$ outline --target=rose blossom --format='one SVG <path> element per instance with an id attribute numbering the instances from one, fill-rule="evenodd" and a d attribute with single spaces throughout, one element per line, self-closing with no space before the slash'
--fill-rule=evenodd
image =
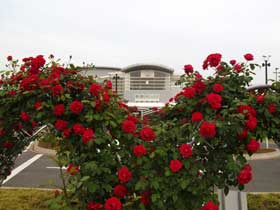
<path id="1" fill-rule="evenodd" d="M 64 114 L 65 110 L 64 105 L 62 104 L 58 104 L 54 106 L 53 113 L 55 116 L 62 116 Z"/>
<path id="2" fill-rule="evenodd" d="M 263 103 L 265 98 L 265 96 L 263 95 L 257 95 L 256 98 L 257 103 Z"/>
<path id="3" fill-rule="evenodd" d="M 219 64 L 221 60 L 222 56 L 221 54 L 217 53 L 213 54 L 211 54 L 204 60 L 203 64 L 203 68 L 204 70 L 208 68 L 209 64 L 210 66 L 211 67 L 217 67 Z"/>
<path id="4" fill-rule="evenodd" d="M 102 90 L 102 86 L 101 85 L 97 83 L 93 83 L 89 88 L 89 92 L 94 96 L 98 96 L 98 95 L 101 91 Z"/>
<path id="5" fill-rule="evenodd" d="M 189 98 L 189 99 L 194 97 L 195 95 L 195 88 L 191 87 L 188 87 L 184 89 L 183 94 L 185 97 Z"/>
<path id="6" fill-rule="evenodd" d="M 248 165 L 245 165 L 241 170 L 239 173 L 239 176 L 238 174 L 237 179 L 238 183 L 243 185 L 249 183 L 252 179 L 252 171 L 251 173 L 252 168 Z"/>
<path id="7" fill-rule="evenodd" d="M 182 144 L 179 149 L 180 153 L 183 157 L 184 158 L 188 158 L 192 156 L 192 148 L 190 144 Z"/>
<path id="8" fill-rule="evenodd" d="M 127 167 L 121 167 L 118 171 L 118 177 L 121 182 L 124 183 L 128 182 L 132 177 L 132 173 L 130 171 Z"/>
<path id="9" fill-rule="evenodd" d="M 25 112 L 21 112 L 20 116 L 22 120 L 26 122 L 30 120 L 31 117 Z"/>
<path id="10" fill-rule="evenodd" d="M 206 204 L 205 203 L 201 209 L 202 210 L 219 210 L 219 206 L 217 205 L 211 200 L 212 201 L 208 201 Z"/>
<path id="11" fill-rule="evenodd" d="M 78 123 L 75 123 L 73 126 L 73 130 L 76 135 L 83 135 L 85 129 L 82 124 Z"/>
<path id="12" fill-rule="evenodd" d="M 94 138 L 94 133 L 92 129 L 88 128 L 86 128 L 83 133 L 82 140 L 83 138 L 83 143 L 87 145 L 88 144 L 90 140 Z"/>
<path id="13" fill-rule="evenodd" d="M 80 170 L 79 167 L 74 164 L 69 164 L 67 168 L 67 172 L 72 176 L 76 175 Z"/>
<path id="14" fill-rule="evenodd" d="M 211 108 L 217 110 L 215 109 L 220 109 L 221 107 L 222 97 L 220 95 L 213 93 L 209 93 L 211 94 L 207 94 L 207 100 L 211 107 Z"/>
<path id="15" fill-rule="evenodd" d="M 257 119 L 255 117 L 251 116 L 249 116 L 249 118 L 246 122 L 246 127 L 250 130 L 254 130 L 256 128 L 257 124 Z"/>
<path id="16" fill-rule="evenodd" d="M 255 140 L 257 139 L 251 139 L 249 143 L 247 144 L 246 149 L 249 153 L 254 153 L 258 151 L 260 147 L 260 143 L 257 141 Z"/>
<path id="17" fill-rule="evenodd" d="M 75 114 L 80 114 L 82 111 L 84 107 L 83 103 L 79 101 L 75 101 L 71 102 L 69 107 L 71 111 Z"/>
<path id="18" fill-rule="evenodd" d="M 120 201 L 120 200 L 115 197 L 112 197 L 110 198 L 105 201 L 105 205 L 104 206 L 105 210 L 121 210 L 122 206 L 121 202 Z"/>
<path id="19" fill-rule="evenodd" d="M 169 166 L 169 167 L 173 173 L 176 173 L 181 170 L 182 166 L 183 166 L 181 161 L 179 160 L 171 160 Z"/>
<path id="20" fill-rule="evenodd" d="M 206 86 L 204 82 L 200 80 L 196 81 L 195 81 L 192 86 L 194 89 L 195 87 L 195 92 L 197 92 L 199 94 L 203 92 L 205 90 Z"/>
<path id="21" fill-rule="evenodd" d="M 133 148 L 133 152 L 136 157 L 141 157 L 141 156 L 146 154 L 147 152 L 146 147 L 145 149 L 144 145 L 140 144 L 139 145 L 135 145 Z"/>
<path id="22" fill-rule="evenodd" d="M 62 131 L 67 128 L 68 121 L 67 123 L 67 121 L 58 119 L 57 121 L 56 119 L 55 126 L 57 130 L 60 130 Z"/>
<path id="23" fill-rule="evenodd" d="M 216 133 L 216 125 L 212 123 L 206 121 L 202 123 L 200 127 L 200 135 L 203 137 L 207 138 L 211 138 L 215 137 Z"/>
<path id="24" fill-rule="evenodd" d="M 146 206 L 150 205 L 151 201 L 151 190 L 146 190 L 148 191 L 145 191 L 141 193 L 141 198 L 140 202 L 145 206 Z"/>
<path id="25" fill-rule="evenodd" d="M 213 85 L 212 90 L 217 93 L 219 93 L 223 91 L 224 89 L 223 85 L 222 85 L 218 83 L 217 83 Z"/>
<path id="26" fill-rule="evenodd" d="M 254 58 L 252 54 L 248 53 L 249 54 L 245 54 L 244 57 L 247 61 L 252 61 Z"/>
<path id="27" fill-rule="evenodd" d="M 185 65 L 184 68 L 185 73 L 190 74 L 188 73 L 193 73 L 193 66 L 189 64 L 187 65 Z"/>
<path id="28" fill-rule="evenodd" d="M 134 133 L 137 127 L 136 126 L 135 122 L 131 120 L 125 120 L 122 124 L 122 130 L 126 133 Z"/>
<path id="29" fill-rule="evenodd" d="M 236 60 L 232 59 L 234 60 L 230 60 L 230 63 L 233 67 L 236 63 Z"/>
<path id="30" fill-rule="evenodd" d="M 144 127 L 140 132 L 140 136 L 142 140 L 147 141 L 153 141 L 156 137 L 156 135 L 154 131 L 149 127 Z"/>
<path id="31" fill-rule="evenodd" d="M 239 64 L 235 64 L 234 66 L 234 70 L 238 73 L 240 73 L 242 70 L 242 66 Z"/>
<path id="32" fill-rule="evenodd" d="M 276 107 L 275 104 L 269 104 L 268 107 L 269 112 L 272 114 L 276 111 Z"/>
<path id="33" fill-rule="evenodd" d="M 121 198 L 126 196 L 127 192 L 127 188 L 123 185 L 119 185 L 121 184 L 117 185 L 114 187 L 114 194 L 119 197 Z"/>
<path id="34" fill-rule="evenodd" d="M 199 121 L 203 120 L 203 114 L 200 112 L 196 112 L 192 113 L 192 122 L 201 122 Z"/>
<path id="35" fill-rule="evenodd" d="M 94 202 L 93 203 L 92 201 L 88 203 L 87 206 L 87 210 L 101 210 L 102 206 L 103 207 L 100 203 Z"/>

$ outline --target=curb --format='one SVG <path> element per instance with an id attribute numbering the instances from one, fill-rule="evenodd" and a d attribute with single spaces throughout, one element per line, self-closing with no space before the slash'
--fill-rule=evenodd
<path id="1" fill-rule="evenodd" d="M 259 154 L 253 154 L 252 156 L 246 155 L 245 156 L 247 160 L 260 160 L 271 159 L 280 157 L 280 150 L 275 148 L 276 151 L 267 153 Z"/>
<path id="2" fill-rule="evenodd" d="M 35 152 L 37 153 L 44 154 L 50 156 L 56 156 L 56 151 L 51 149 L 48 149 L 38 146 L 38 141 L 35 141 L 32 145 L 30 149 Z"/>

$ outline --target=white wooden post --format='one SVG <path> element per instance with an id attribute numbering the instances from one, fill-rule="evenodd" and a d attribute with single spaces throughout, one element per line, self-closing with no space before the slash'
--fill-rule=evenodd
<path id="1" fill-rule="evenodd" d="M 220 206 L 219 210 L 248 210 L 247 205 L 247 201 L 246 192 L 236 191 L 229 191 L 228 195 L 226 197 L 223 190 L 218 190 L 218 196 L 220 204 Z"/>

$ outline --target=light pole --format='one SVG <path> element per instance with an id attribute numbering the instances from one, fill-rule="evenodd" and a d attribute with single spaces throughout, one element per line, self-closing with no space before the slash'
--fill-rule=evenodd
<path id="1" fill-rule="evenodd" d="M 269 83 L 268 82 L 268 78 L 267 67 L 270 67 L 270 63 L 268 63 L 269 59 L 271 56 L 271 55 L 266 56 L 264 55 L 263 54 L 264 63 L 262 63 L 262 66 L 265 67 L 265 84 Z"/>
<path id="2" fill-rule="evenodd" d="M 118 79 L 120 78 L 117 73 L 116 73 L 114 77 L 113 77 L 115 80 L 115 90 L 117 94 L 118 88 Z"/>
<path id="3" fill-rule="evenodd" d="M 279 68 L 277 66 L 275 69 L 275 73 L 274 71 L 276 77 L 276 81 L 275 79 L 276 83 L 278 79 L 278 72 Z"/>

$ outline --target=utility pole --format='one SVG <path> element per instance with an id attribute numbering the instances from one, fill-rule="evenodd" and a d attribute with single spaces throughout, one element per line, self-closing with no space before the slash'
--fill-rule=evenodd
<path id="1" fill-rule="evenodd" d="M 271 55 L 265 56 L 263 54 L 264 62 L 263 64 L 262 62 L 262 66 L 265 67 L 265 84 L 268 84 L 268 73 L 267 72 L 268 68 L 266 67 L 270 67 L 270 63 L 268 62 L 270 57 L 271 57 Z"/>
<path id="2" fill-rule="evenodd" d="M 276 83 L 278 80 L 278 72 L 279 68 L 277 66 L 275 69 L 275 72 L 272 73 L 275 73 L 276 78 L 275 76 L 276 80 L 275 78 Z"/>

